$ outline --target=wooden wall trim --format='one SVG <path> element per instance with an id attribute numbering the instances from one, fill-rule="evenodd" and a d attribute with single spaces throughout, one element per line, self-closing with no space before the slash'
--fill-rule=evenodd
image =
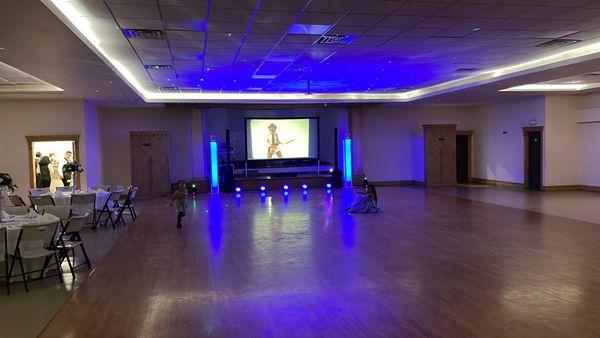
<path id="1" fill-rule="evenodd" d="M 524 184 L 520 183 L 504 181 L 493 180 L 480 178 L 473 177 L 472 180 L 473 183 L 478 184 L 506 187 L 523 189 L 524 188 Z"/>
<path id="2" fill-rule="evenodd" d="M 81 161 L 79 147 L 79 141 L 80 135 L 28 135 L 30 136 L 25 136 L 28 143 L 29 161 L 29 182 L 30 188 L 35 188 L 34 181 L 34 163 L 33 144 L 34 142 L 57 141 L 70 141 L 74 142 L 74 158 L 78 163 L 83 164 Z M 77 189 L 81 189 L 81 180 L 77 180 Z"/>

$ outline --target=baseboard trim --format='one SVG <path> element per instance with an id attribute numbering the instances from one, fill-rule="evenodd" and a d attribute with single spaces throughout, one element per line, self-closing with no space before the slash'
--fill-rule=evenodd
<path id="1" fill-rule="evenodd" d="M 600 186 L 581 185 L 580 185 L 579 188 L 579 190 L 585 191 L 596 192 L 600 192 Z"/>
<path id="2" fill-rule="evenodd" d="M 561 185 L 559 186 L 545 186 L 544 185 L 543 190 L 548 192 L 559 191 L 572 191 L 585 190 L 579 185 Z"/>
<path id="3" fill-rule="evenodd" d="M 520 183 L 503 181 L 494 180 L 478 178 L 473 177 L 471 180 L 472 183 L 479 184 L 497 186 L 503 187 L 518 188 L 522 189 L 524 188 L 524 184 Z"/>
<path id="4" fill-rule="evenodd" d="M 424 185 L 424 183 L 422 182 L 417 181 L 413 180 L 402 180 L 398 181 L 381 181 L 369 182 L 379 187 L 394 186 L 399 186 L 418 185 Z"/>

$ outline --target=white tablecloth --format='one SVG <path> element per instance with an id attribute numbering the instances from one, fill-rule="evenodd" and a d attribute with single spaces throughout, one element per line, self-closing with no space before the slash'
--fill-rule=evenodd
<path id="1" fill-rule="evenodd" d="M 63 193 L 53 197 L 55 205 L 71 205 L 71 193 Z M 105 192 L 96 192 L 96 203 L 95 208 L 98 210 L 103 208 L 111 193 Z M 88 194 L 83 192 L 77 192 L 74 194 Z M 89 207 L 88 210 L 92 210 Z M 80 208 L 83 210 L 84 208 Z M 94 192 L 89 192 L 92 193 Z"/>
<path id="2" fill-rule="evenodd" d="M 22 227 L 31 226 L 38 226 L 52 223 L 61 221 L 58 217 L 50 214 L 45 214 L 43 215 L 39 215 L 34 218 L 29 218 L 25 215 L 19 216 L 11 216 L 7 219 L 3 219 L 3 223 L 0 223 L 0 228 L 7 228 L 7 246 L 9 252 L 14 252 L 19 232 Z"/>

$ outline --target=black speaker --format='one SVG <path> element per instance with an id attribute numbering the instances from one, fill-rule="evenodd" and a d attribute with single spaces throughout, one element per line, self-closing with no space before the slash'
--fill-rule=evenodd
<path id="1" fill-rule="evenodd" d="M 233 192 L 235 183 L 234 174 L 231 161 L 231 155 L 232 147 L 231 149 L 230 130 L 226 128 L 226 167 L 224 171 L 224 192 Z"/>

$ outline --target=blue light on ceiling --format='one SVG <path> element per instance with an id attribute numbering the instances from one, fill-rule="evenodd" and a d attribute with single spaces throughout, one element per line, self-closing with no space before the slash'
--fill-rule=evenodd
<path id="1" fill-rule="evenodd" d="M 325 33 L 330 30 L 332 26 L 330 25 L 305 24 L 295 24 L 288 30 L 288 34 L 292 34 L 315 35 L 321 35 Z"/>

